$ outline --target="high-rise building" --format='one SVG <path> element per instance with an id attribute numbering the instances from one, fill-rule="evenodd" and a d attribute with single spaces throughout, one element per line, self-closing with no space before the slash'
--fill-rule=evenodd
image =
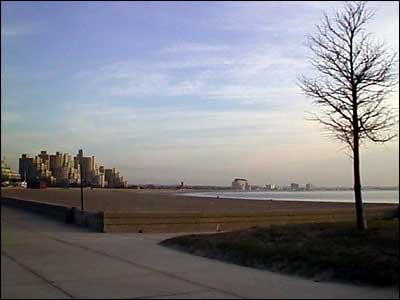
<path id="1" fill-rule="evenodd" d="M 92 163 L 91 167 L 92 173 L 94 173 L 96 170 L 96 166 L 97 168 L 95 158 L 93 155 L 92 158 L 91 163 Z M 91 174 L 93 175 L 95 174 Z"/>
<path id="2" fill-rule="evenodd" d="M 298 191 L 299 189 L 299 184 L 295 183 L 291 183 L 290 188 L 292 191 Z"/>
<path id="3" fill-rule="evenodd" d="M 107 181 L 107 187 L 109 187 L 113 184 L 112 181 L 112 169 L 105 169 L 105 181 Z"/>
<path id="4" fill-rule="evenodd" d="M 104 187 L 104 180 L 100 173 L 101 173 L 98 167 L 97 166 L 95 156 L 87 157 L 83 156 L 83 151 L 84 150 L 80 149 L 77 156 L 74 159 L 75 164 L 77 164 L 81 165 L 82 169 L 82 178 L 84 182 L 92 184 L 96 186 Z"/>
<path id="5" fill-rule="evenodd" d="M 105 178 L 105 182 L 107 182 L 107 187 L 112 188 L 128 187 L 127 186 L 127 182 L 124 181 L 122 176 L 120 176 L 119 172 L 116 171 L 114 167 L 113 169 L 106 169 L 104 170 Z"/>
<path id="6" fill-rule="evenodd" d="M 82 179 L 86 182 L 91 182 L 93 178 L 92 159 L 92 157 L 82 157 L 81 160 L 82 175 Z"/>
<path id="7" fill-rule="evenodd" d="M 50 155 L 46 153 L 48 152 L 46 151 L 41 151 L 41 152 L 38 156 L 40 157 L 42 161 L 46 166 L 47 169 L 50 169 Z"/>
<path id="8" fill-rule="evenodd" d="M 33 181 L 35 178 L 36 180 L 36 171 L 33 166 L 33 158 L 29 157 L 30 156 L 26 154 L 22 154 L 22 156 L 19 160 L 19 172 L 22 176 L 23 179 L 27 181 Z"/>
<path id="9" fill-rule="evenodd" d="M 49 168 L 48 169 L 49 163 L 45 158 L 44 161 L 41 157 L 37 156 L 33 158 L 29 157 L 27 154 L 23 154 L 19 161 L 19 172 L 21 175 L 22 179 L 28 181 L 26 182 L 31 182 L 39 180 L 45 181 L 46 183 L 51 184 L 55 183 L 55 178 Z"/>
<path id="10" fill-rule="evenodd" d="M 56 152 L 56 155 L 50 155 L 50 170 L 56 179 L 56 183 L 60 185 L 76 184 L 80 182 L 80 174 L 79 165 L 76 169 L 74 159 L 73 161 L 72 156 L 66 153 Z"/>
<path id="11" fill-rule="evenodd" d="M 98 175 L 95 175 L 94 180 L 94 182 L 93 182 L 96 187 L 101 187 L 101 188 L 105 187 L 105 177 L 103 173 L 99 173 Z"/>

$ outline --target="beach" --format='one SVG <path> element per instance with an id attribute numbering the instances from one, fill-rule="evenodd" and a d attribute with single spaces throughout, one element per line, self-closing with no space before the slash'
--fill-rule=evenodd
<path id="1" fill-rule="evenodd" d="M 354 203 L 315 202 L 297 201 L 263 201 L 240 199 L 235 199 L 200 197 L 189 196 L 185 193 L 194 192 L 193 190 L 145 190 L 123 189 L 95 189 L 84 188 L 84 209 L 88 211 L 126 211 L 171 212 L 189 212 L 220 213 L 269 212 L 275 210 L 294 210 L 298 211 L 305 210 L 325 210 L 347 208 L 354 208 Z M 39 189 L 2 188 L 1 193 L 2 197 L 13 197 L 27 200 L 51 203 L 69 207 L 76 207 L 80 208 L 80 188 L 55 188 Z M 364 207 L 391 207 L 396 208 L 399 204 L 380 204 L 366 203 Z"/>

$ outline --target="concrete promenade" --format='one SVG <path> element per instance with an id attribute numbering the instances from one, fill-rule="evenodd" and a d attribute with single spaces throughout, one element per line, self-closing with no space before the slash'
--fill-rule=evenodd
<path id="1" fill-rule="evenodd" d="M 171 234 L 116 234 L 96 233 L 18 209 L 2 206 L 1 211 L 1 299 L 20 298 L 109 298 L 132 299 L 137 298 L 174 299 L 207 298 L 211 299 L 224 298 L 333 298 L 347 299 L 351 298 L 398 299 L 398 288 L 381 288 L 332 283 L 318 282 L 229 264 L 178 252 L 158 245 L 159 241 L 175 235 Z"/>

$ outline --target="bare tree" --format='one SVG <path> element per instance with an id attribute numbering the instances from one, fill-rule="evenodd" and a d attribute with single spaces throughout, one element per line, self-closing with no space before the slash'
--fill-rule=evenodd
<path id="1" fill-rule="evenodd" d="M 389 52 L 385 45 L 374 40 L 370 34 L 365 32 L 365 24 L 374 16 L 375 12 L 367 8 L 365 2 L 346 2 L 343 8 L 339 10 L 331 17 L 325 14 L 323 24 L 317 27 L 317 33 L 308 37 L 308 46 L 312 54 L 310 62 L 318 74 L 318 78 L 312 79 L 301 76 L 299 85 L 305 94 L 314 99 L 314 103 L 321 107 L 321 113 L 313 115 L 311 119 L 322 124 L 327 131 L 340 141 L 345 143 L 352 151 L 354 178 L 354 187 L 357 221 L 357 227 L 362 230 L 368 229 L 364 215 L 361 191 L 359 147 L 363 140 L 382 143 L 392 140 L 397 136 L 392 131 L 394 126 L 398 121 L 396 112 L 388 106 L 385 101 L 387 97 L 397 86 L 397 75 L 395 71 L 398 54 Z"/>

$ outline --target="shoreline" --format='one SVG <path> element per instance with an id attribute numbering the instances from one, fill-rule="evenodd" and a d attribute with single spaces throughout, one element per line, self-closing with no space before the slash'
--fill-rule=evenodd
<path id="1" fill-rule="evenodd" d="M 321 199 L 320 197 L 312 199 L 313 198 L 290 198 L 290 194 L 295 195 L 305 195 L 309 193 L 314 196 L 321 194 L 346 193 L 353 193 L 353 191 L 282 191 L 210 191 L 187 191 L 189 192 L 179 194 L 182 196 L 186 196 L 204 198 L 211 198 L 235 200 L 269 201 L 303 202 L 332 203 L 354 203 L 354 199 Z M 399 200 L 395 198 L 391 200 L 385 199 L 380 200 L 364 198 L 362 203 L 387 204 L 399 204 Z M 385 193 L 398 193 L 398 191 L 367 190 L 362 193 L 374 192 Z M 289 198 L 273 198 L 274 194 L 282 196 L 283 194 Z M 261 194 L 266 194 L 266 197 L 256 197 Z"/>

